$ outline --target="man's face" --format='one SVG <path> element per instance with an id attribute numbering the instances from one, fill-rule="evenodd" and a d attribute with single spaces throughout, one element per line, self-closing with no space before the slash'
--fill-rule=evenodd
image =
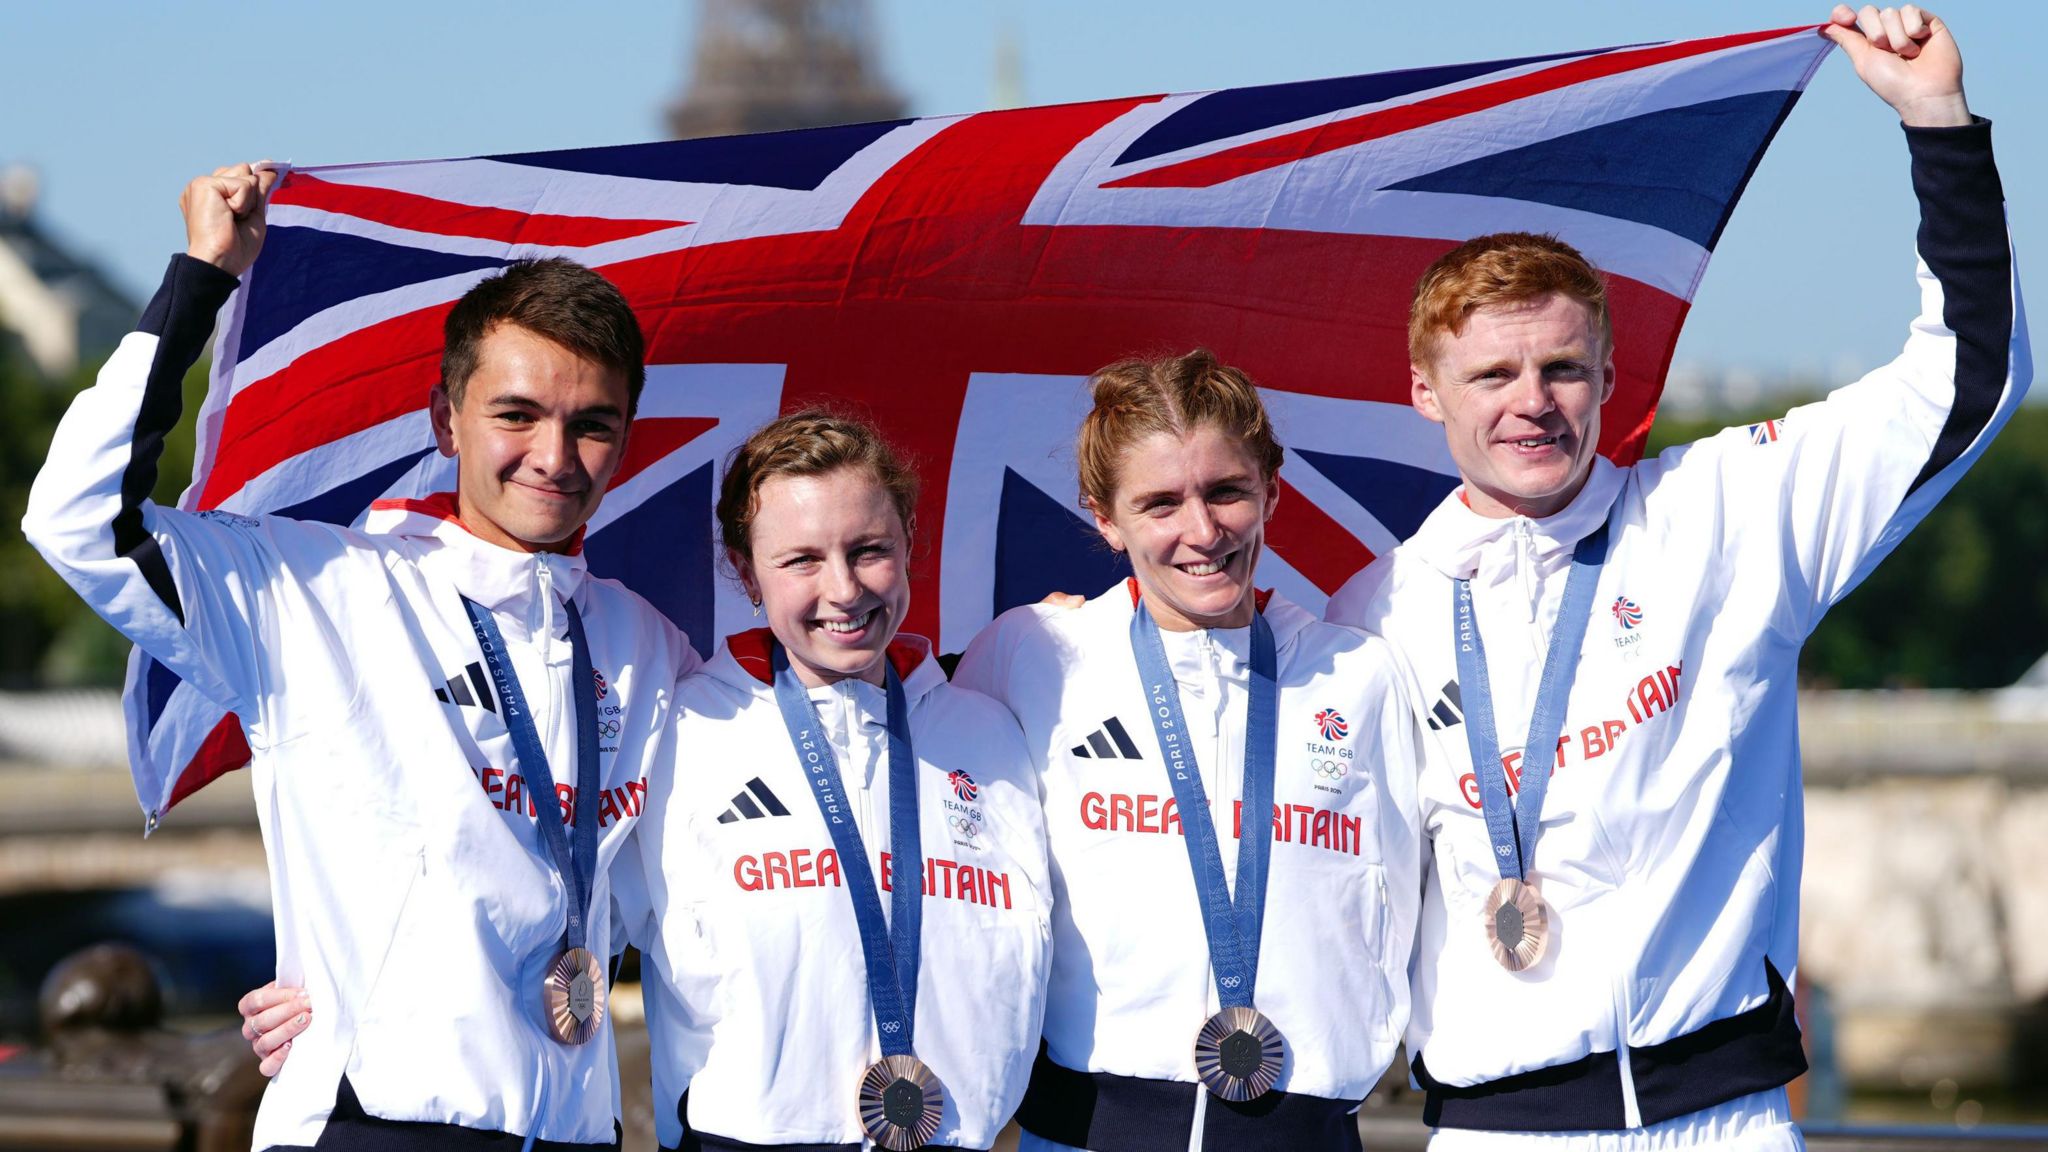
<path id="1" fill-rule="evenodd" d="M 458 459 L 458 506 L 465 525 L 480 538 L 508 548 L 531 552 L 561 550 L 594 512 L 624 455 L 628 429 L 629 386 L 623 372 L 607 369 L 525 329 L 499 323 L 479 343 L 477 365 L 458 408 L 440 387 L 432 395 L 432 417 L 439 450 Z"/>
<path id="2" fill-rule="evenodd" d="M 1613 392 L 1615 371 L 1591 307 L 1559 292 L 1532 301 L 1485 306 L 1472 312 L 1460 334 L 1440 333 L 1427 363 L 1411 364 L 1412 404 L 1422 415 L 1445 426 L 1450 453 L 1465 483 L 1465 497 L 1473 510 L 1489 517 L 1548 517 L 1568 505 L 1589 474 L 1599 435 L 1599 408 Z"/>

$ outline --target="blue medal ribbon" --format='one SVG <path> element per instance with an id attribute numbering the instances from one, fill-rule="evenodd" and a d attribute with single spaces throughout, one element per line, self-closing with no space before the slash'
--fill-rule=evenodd
<path id="1" fill-rule="evenodd" d="M 1518 799 L 1510 799 L 1496 728 L 1484 647 L 1474 615 L 1470 579 L 1457 579 L 1454 596 L 1454 645 L 1464 704 L 1467 739 L 1497 866 L 1503 879 L 1527 880 L 1540 830 L 1540 818 L 1564 720 L 1564 715 L 1592 608 L 1599 572 L 1607 556 L 1609 531 L 1605 524 L 1577 543 L 1541 677 L 1523 755 Z"/>
<path id="2" fill-rule="evenodd" d="M 779 643 L 771 644 L 774 693 L 793 746 L 831 836 L 852 902 L 860 935 L 871 1002 L 884 1056 L 911 1055 L 920 953 L 923 873 L 915 760 L 908 726 L 906 694 L 895 668 L 884 658 L 888 749 L 890 841 L 893 879 L 889 920 L 885 923 L 876 881 L 840 778 L 834 750 L 822 730 L 806 690 L 790 667 L 785 649 Z"/>
<path id="3" fill-rule="evenodd" d="M 1277 655 L 1274 634 L 1262 615 L 1255 612 L 1251 626 L 1251 660 L 1240 834 L 1234 901 L 1225 882 L 1218 838 L 1183 715 L 1177 683 L 1172 675 L 1158 626 L 1142 603 L 1135 609 L 1129 634 L 1165 767 L 1174 793 L 1202 913 L 1219 1000 L 1224 1007 L 1251 1007 L 1258 967 L 1273 821 L 1272 801 L 1277 733 Z"/>
<path id="4" fill-rule="evenodd" d="M 565 602 L 572 665 L 570 691 L 575 711 L 578 761 L 573 809 L 573 842 L 558 818 L 559 800 L 547 757 L 522 690 L 510 666 L 502 634 L 492 614 L 464 596 L 462 600 L 497 691 L 517 764 L 531 790 L 537 786 L 554 804 L 542 807 L 536 822 L 545 845 L 566 888 L 569 902 L 565 948 L 573 949 L 586 947 L 588 912 L 596 868 L 599 781 L 597 716 L 593 671 L 584 627 L 573 599 Z"/>

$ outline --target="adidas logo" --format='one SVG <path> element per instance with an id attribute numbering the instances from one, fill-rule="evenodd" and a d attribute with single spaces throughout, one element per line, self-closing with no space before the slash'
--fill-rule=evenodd
<path id="1" fill-rule="evenodd" d="M 435 697 L 443 703 L 452 703 L 462 706 L 480 706 L 486 710 L 495 713 L 495 705 L 489 681 L 482 666 L 476 662 L 470 662 L 466 668 L 467 682 L 461 673 L 448 679 L 444 687 L 434 689 Z"/>
<path id="2" fill-rule="evenodd" d="M 1072 754 L 1080 758 L 1122 759 L 1139 760 L 1143 758 L 1119 719 L 1112 716 L 1086 738 L 1086 742 L 1073 747 Z"/>
<path id="3" fill-rule="evenodd" d="M 1430 710 L 1428 726 L 1431 730 L 1440 731 L 1461 724 L 1463 717 L 1460 687 L 1455 678 L 1444 685 Z"/>
<path id="4" fill-rule="evenodd" d="M 735 822 L 745 818 L 749 820 L 790 815 L 789 811 L 761 779 L 757 777 L 748 782 L 747 786 L 733 798 L 731 807 L 717 817 L 720 824 Z"/>

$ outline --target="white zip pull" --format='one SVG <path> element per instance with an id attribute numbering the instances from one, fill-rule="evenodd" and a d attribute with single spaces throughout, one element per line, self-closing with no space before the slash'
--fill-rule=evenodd
<path id="1" fill-rule="evenodd" d="M 1527 620 L 1532 623 L 1537 620 L 1538 594 L 1536 579 L 1533 536 L 1530 521 L 1525 517 L 1517 517 L 1515 521 L 1517 542 L 1516 566 L 1527 607 Z"/>
<path id="2" fill-rule="evenodd" d="M 536 563 L 537 598 L 540 617 L 537 646 L 541 656 L 542 681 L 546 686 L 547 698 L 541 712 L 547 726 L 544 740 L 551 743 L 555 733 L 556 710 L 553 700 L 554 674 L 552 666 L 552 635 L 554 612 L 553 583 L 552 572 L 546 557 L 538 557 Z"/>

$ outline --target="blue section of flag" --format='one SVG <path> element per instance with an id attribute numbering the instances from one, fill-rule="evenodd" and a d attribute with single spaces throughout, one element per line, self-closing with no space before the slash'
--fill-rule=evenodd
<path id="1" fill-rule="evenodd" d="M 598 148 L 501 155 L 487 158 L 527 166 L 639 179 L 813 190 L 855 154 L 909 120 L 900 120 L 792 131 Z"/>
<path id="2" fill-rule="evenodd" d="M 1224 90 L 1203 95 L 1145 132 L 1118 157 L 1117 164 L 1127 163 L 1242 134 L 1378 102 L 1533 63 L 1599 54 L 1604 49 L 1479 63 L 1414 69 L 1377 74 Z"/>
<path id="3" fill-rule="evenodd" d="M 1131 574 L 1124 556 L 1111 551 L 1085 522 L 1012 469 L 1005 468 L 998 514 L 992 609 L 995 616 L 1017 605 L 1035 603 L 1054 591 L 1093 595 Z"/>
<path id="4" fill-rule="evenodd" d="M 675 483 L 655 493 L 638 506 L 587 537 L 585 551 L 591 573 L 627 584 L 688 634 L 699 655 L 708 658 L 717 639 L 714 612 L 712 549 L 712 463 L 707 463 Z"/>
<path id="5" fill-rule="evenodd" d="M 1630 118 L 1486 156 L 1392 185 L 1392 189 L 1491 196 L 1542 203 L 1649 224 L 1711 249 L 1727 213 L 1751 171 L 1750 164 L 1798 96 L 1794 92 L 1766 90 Z"/>
<path id="6" fill-rule="evenodd" d="M 1295 449 L 1296 453 L 1381 522 L 1396 538 L 1405 540 L 1415 532 L 1433 509 L 1459 485 L 1457 477 L 1427 469 L 1380 459 Z"/>
<path id="7" fill-rule="evenodd" d="M 278 509 L 272 514 L 299 520 L 321 522 L 346 526 L 352 524 L 355 519 L 432 449 L 424 449 L 407 455 L 299 503 Z"/>
<path id="8" fill-rule="evenodd" d="M 396 245 L 357 236 L 305 227 L 272 225 L 266 233 L 262 251 L 244 290 L 247 302 L 237 353 L 237 364 L 317 312 L 367 295 L 462 273 L 501 267 L 507 262 L 495 258 L 439 252 L 425 248 Z"/>
<path id="9" fill-rule="evenodd" d="M 145 654 L 142 658 L 144 673 L 145 710 L 147 719 L 146 730 L 153 732 L 174 691 L 183 681 L 166 666 Z"/>

